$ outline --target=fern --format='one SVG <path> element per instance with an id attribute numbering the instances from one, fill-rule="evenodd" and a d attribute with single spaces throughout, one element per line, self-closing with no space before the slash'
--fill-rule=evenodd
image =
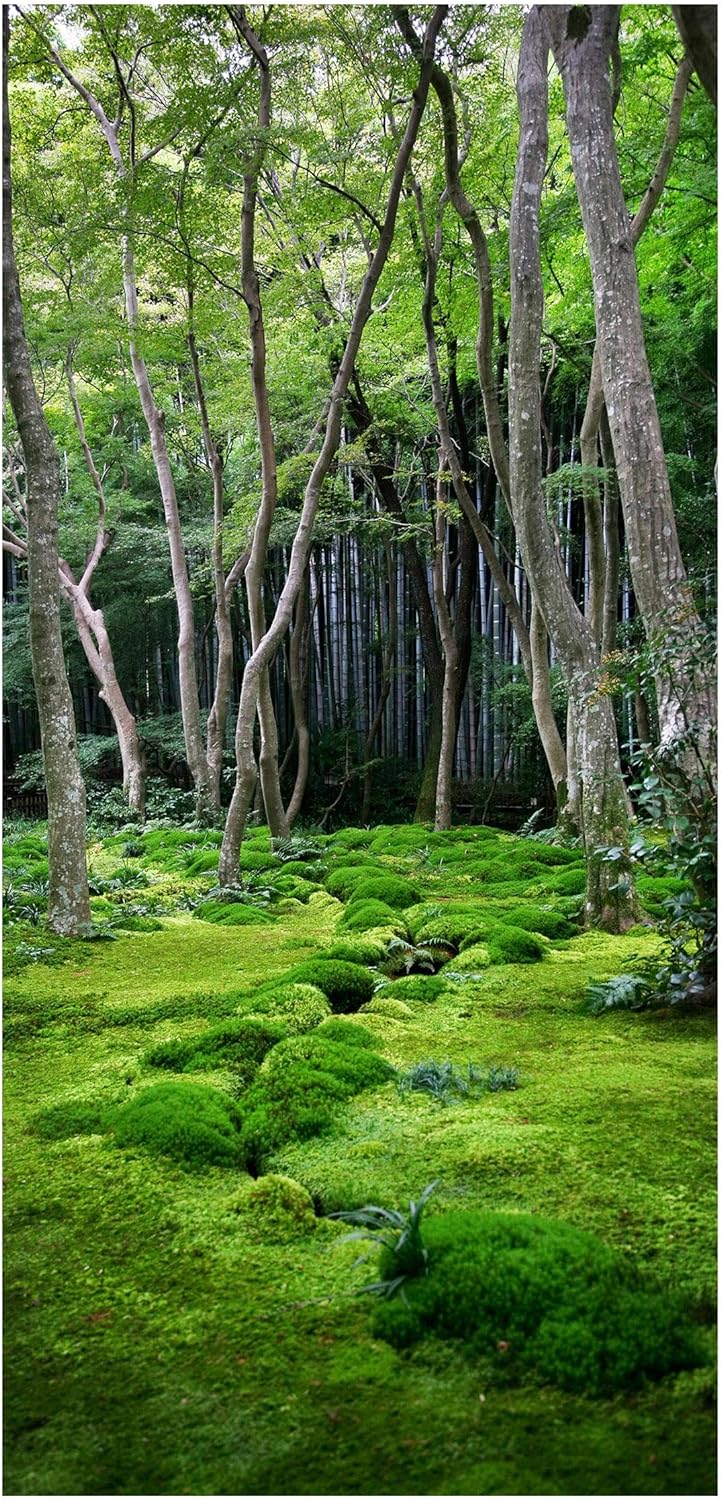
<path id="1" fill-rule="evenodd" d="M 596 1016 L 614 1010 L 639 1010 L 647 1007 L 653 1002 L 654 992 L 650 983 L 644 976 L 637 974 L 621 974 L 603 982 L 593 982 L 588 985 L 584 996 L 583 1007 L 589 1014 Z"/>

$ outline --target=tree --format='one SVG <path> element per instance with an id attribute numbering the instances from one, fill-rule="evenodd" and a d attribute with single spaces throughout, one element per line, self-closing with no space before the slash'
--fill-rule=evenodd
<path id="1" fill-rule="evenodd" d="M 75 721 L 63 653 L 60 627 L 57 535 L 58 457 L 34 383 L 24 326 L 19 280 L 16 266 L 12 224 L 11 132 L 7 82 L 9 35 L 9 13 L 6 7 L 3 13 L 3 347 L 5 379 L 22 446 L 27 480 L 27 554 L 30 596 L 30 633 L 33 671 L 40 721 L 48 803 L 48 851 L 49 865 L 48 926 L 63 936 L 79 935 L 91 921 L 85 852 L 85 791 L 77 758 Z"/>
<path id="2" fill-rule="evenodd" d="M 541 7 L 564 86 L 567 124 L 576 185 L 591 262 L 600 364 L 624 517 L 633 586 L 648 636 L 655 633 L 670 616 L 684 623 L 689 636 L 700 628 L 681 555 L 656 402 L 645 348 L 631 226 L 622 189 L 613 128 L 611 62 L 618 32 L 619 8 L 615 6 L 568 7 Z M 684 736 L 685 716 L 675 684 L 675 674 L 660 664 L 656 687 L 662 744 Z M 695 721 L 714 722 L 715 694 L 711 681 L 700 686 L 701 698 L 691 713 Z"/>
<path id="3" fill-rule="evenodd" d="M 638 915 L 631 871 L 625 790 L 620 768 L 611 704 L 600 683 L 597 651 L 593 631 L 574 602 L 549 531 L 542 490 L 541 437 L 540 346 L 543 312 L 543 286 L 540 261 L 540 204 L 547 157 L 547 68 L 548 44 L 540 11 L 534 6 L 524 25 L 517 79 L 520 133 L 510 224 L 511 320 L 509 351 L 509 435 L 511 488 L 522 553 L 535 595 L 562 662 L 575 718 L 581 786 L 581 821 L 587 869 L 586 921 L 616 932 L 634 924 Z M 611 864 L 603 857 L 610 845 L 621 857 Z"/>

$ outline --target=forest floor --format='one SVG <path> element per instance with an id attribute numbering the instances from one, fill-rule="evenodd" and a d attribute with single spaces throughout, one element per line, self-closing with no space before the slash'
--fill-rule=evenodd
<path id="1" fill-rule="evenodd" d="M 114 839 L 91 848 L 98 920 L 129 897 L 159 913 L 157 931 L 116 932 L 116 941 L 54 945 L 18 906 L 17 887 L 42 871 L 42 842 L 9 838 L 6 877 L 16 882 L 6 943 L 5 1166 L 6 1494 L 715 1494 L 713 1384 L 715 1276 L 715 1035 L 710 1018 L 615 1011 L 594 1019 L 581 1006 L 587 982 L 616 975 L 659 941 L 647 927 L 618 939 L 590 932 L 543 943 L 539 962 L 487 964 L 472 978 L 455 978 L 435 999 L 367 1010 L 359 1018 L 382 1056 L 400 1070 L 425 1059 L 517 1068 L 518 1088 L 440 1103 L 422 1093 L 400 1093 L 393 1079 L 338 1105 L 327 1132 L 281 1146 L 262 1169 L 291 1178 L 311 1194 L 314 1213 L 253 1211 L 254 1178 L 234 1166 L 190 1170 L 176 1159 L 114 1144 L 112 1131 L 51 1136 L 41 1121 L 81 1101 L 113 1105 L 169 1078 L 142 1061 L 153 1044 L 200 1034 L 264 981 L 333 944 L 346 908 L 320 887 L 348 859 L 406 879 L 442 913 L 460 899 L 497 915 L 527 900 L 567 915 L 579 906 L 579 865 L 534 866 L 534 842 L 467 828 L 447 835 L 385 828 L 327 839 L 315 874 L 306 863 L 260 925 L 217 925 L 182 906 L 213 886 L 213 842 L 198 837 L 160 854 Z M 328 1213 L 372 1202 L 400 1209 L 438 1178 L 427 1216 L 458 1208 L 519 1211 L 567 1221 L 632 1258 L 654 1282 L 681 1294 L 696 1324 L 709 1363 L 612 1397 L 594 1399 L 530 1379 L 509 1383 L 498 1358 L 470 1359 L 462 1344 L 426 1337 L 405 1353 L 371 1335 L 374 1298 L 355 1294 L 374 1274 L 374 1263 L 355 1267 L 359 1247 Z M 217 1068 L 177 1078 L 238 1093 L 232 1069 Z M 267 856 L 267 839 L 259 832 L 247 847 Z M 483 883 L 483 862 L 496 860 L 494 879 Z M 128 866 L 145 872 L 136 891 Z"/>

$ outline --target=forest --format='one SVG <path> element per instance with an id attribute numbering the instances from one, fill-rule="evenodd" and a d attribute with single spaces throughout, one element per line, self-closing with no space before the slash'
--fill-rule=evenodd
<path id="1" fill-rule="evenodd" d="M 3 7 L 3 603 L 6 1492 L 15 1494 L 715 1494 L 717 8 L 713 6 L 488 5 L 15 4 Z"/>

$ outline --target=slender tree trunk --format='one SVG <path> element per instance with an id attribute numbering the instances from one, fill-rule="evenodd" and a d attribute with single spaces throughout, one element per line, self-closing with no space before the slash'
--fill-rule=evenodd
<path id="1" fill-rule="evenodd" d="M 307 712 L 308 651 L 311 622 L 308 616 L 309 576 L 307 566 L 296 603 L 294 629 L 291 637 L 289 655 L 289 679 L 297 740 L 297 767 L 293 791 L 287 810 L 287 820 L 290 829 L 299 815 L 305 794 L 310 763 L 310 739 Z"/>
<path id="2" fill-rule="evenodd" d="M 227 821 L 219 864 L 221 883 L 230 885 L 238 877 L 240 848 L 244 834 L 251 793 L 250 780 L 255 770 L 253 758 L 253 729 L 260 687 L 260 676 L 274 656 L 287 629 L 306 566 L 322 485 L 339 445 L 343 407 L 361 339 L 371 308 L 373 294 L 390 249 L 403 181 L 425 107 L 436 40 L 446 14 L 446 7 L 436 7 L 425 34 L 423 63 L 406 130 L 396 158 L 385 219 L 376 250 L 361 287 L 346 344 L 331 393 L 322 444 L 305 490 L 300 520 L 291 551 L 288 575 L 272 620 L 258 646 L 253 650 L 244 674 L 236 735 L 236 784 Z"/>
<path id="3" fill-rule="evenodd" d="M 398 643 L 398 604 L 395 560 L 389 541 L 384 539 L 388 590 L 388 630 L 385 640 L 381 643 L 381 672 L 380 687 L 375 712 L 364 744 L 364 759 L 366 766 L 364 773 L 361 821 L 364 825 L 369 822 L 372 790 L 372 771 L 369 763 L 372 757 L 376 740 L 380 733 L 385 710 L 392 684 L 392 672 Z"/>
<path id="4" fill-rule="evenodd" d="M 511 484 L 518 532 L 525 566 L 561 660 L 572 703 L 579 748 L 582 828 L 587 872 L 585 913 L 588 923 L 618 932 L 638 919 L 628 847 L 628 822 L 611 701 L 599 691 L 598 657 L 593 632 L 575 604 L 551 538 L 543 502 L 539 376 L 543 297 L 540 263 L 540 207 L 547 152 L 547 73 L 548 45 L 539 9 L 535 7 L 525 19 L 517 85 L 520 120 L 520 134 L 510 224 L 511 296 L 512 309 L 509 354 L 509 416 Z M 603 847 L 615 844 L 623 853 L 613 865 L 603 860 Z"/>
<path id="5" fill-rule="evenodd" d="M 717 104 L 717 23 L 718 13 L 716 5 L 701 6 L 685 4 L 671 7 L 681 39 L 691 55 L 694 67 L 712 103 Z"/>
<path id="6" fill-rule="evenodd" d="M 442 446 L 439 450 L 436 495 L 435 551 L 433 571 L 434 594 L 444 657 L 444 670 L 442 732 L 437 779 L 434 827 L 436 831 L 450 829 L 452 820 L 452 777 L 458 729 L 457 684 L 459 665 L 459 652 L 446 599 L 446 582 L 444 576 L 444 563 L 446 534 L 443 472 L 446 467 L 446 456 Z"/>
<path id="7" fill-rule="evenodd" d="M 655 398 L 645 350 L 631 226 L 623 195 L 614 138 L 610 59 L 617 35 L 619 6 L 586 6 L 581 36 L 578 24 L 568 26 L 577 9 L 566 5 L 541 7 L 564 86 L 567 124 L 576 185 L 591 260 L 598 342 L 605 397 L 616 462 L 633 587 L 648 637 L 682 633 L 689 641 L 699 632 L 699 623 L 681 556 Z M 685 733 L 688 721 L 710 726 L 715 722 L 716 704 L 713 684 L 697 673 L 698 687 L 681 694 L 684 669 L 671 646 L 669 663 L 659 659 L 656 682 L 661 742 L 669 746 Z"/>
<path id="8" fill-rule="evenodd" d="M 12 228 L 11 133 L 7 83 L 9 36 L 9 9 L 3 9 L 3 348 L 5 381 L 20 436 L 26 472 L 31 659 L 38 708 L 48 804 L 49 887 L 47 917 L 49 929 L 63 936 L 79 935 L 91 922 L 85 852 L 85 789 L 78 764 L 75 719 L 62 648 L 59 601 L 57 507 L 59 484 L 59 460 L 33 380 L 25 331 Z"/>

